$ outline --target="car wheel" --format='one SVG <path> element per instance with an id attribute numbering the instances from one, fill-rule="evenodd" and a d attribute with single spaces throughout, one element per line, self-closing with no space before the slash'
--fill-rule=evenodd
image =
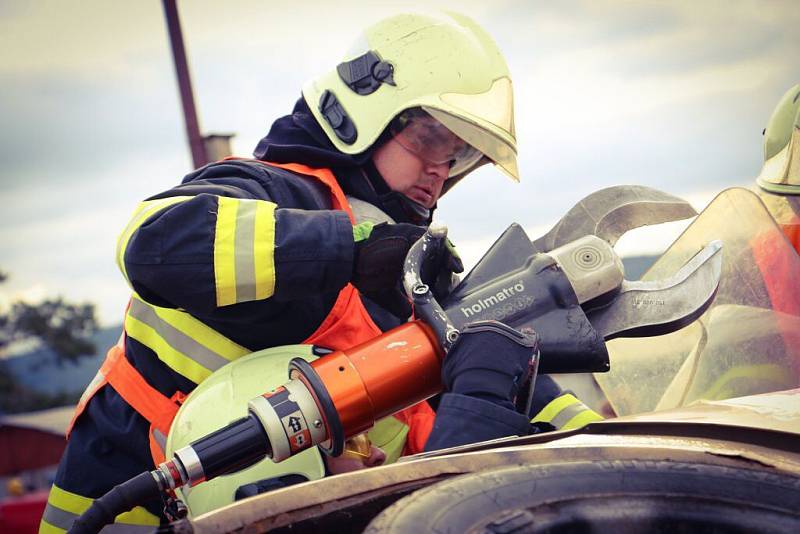
<path id="1" fill-rule="evenodd" d="M 773 471 L 706 464 L 635 460 L 564 463 L 539 466 L 519 466 L 465 475 L 420 490 L 399 500 L 372 520 L 365 532 L 417 533 L 422 532 L 450 533 L 479 532 L 499 533 L 660 532 L 800 532 L 800 477 Z"/>

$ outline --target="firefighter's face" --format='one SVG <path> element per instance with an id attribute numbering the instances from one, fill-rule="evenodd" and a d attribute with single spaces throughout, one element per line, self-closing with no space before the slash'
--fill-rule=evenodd
<path id="1" fill-rule="evenodd" d="M 435 205 L 441 193 L 443 185 L 449 174 L 452 163 L 450 159 L 442 162 L 442 158 L 431 158 L 425 153 L 415 149 L 413 144 L 404 137 L 405 132 L 400 132 L 377 149 L 373 156 L 373 161 L 377 169 L 388 185 L 394 191 L 399 192 L 429 209 Z M 454 147 L 459 143 L 464 144 L 453 134 L 449 144 Z"/>

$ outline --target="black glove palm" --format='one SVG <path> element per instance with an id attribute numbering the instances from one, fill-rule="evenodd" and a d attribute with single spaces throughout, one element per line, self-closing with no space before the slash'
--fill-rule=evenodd
<path id="1" fill-rule="evenodd" d="M 409 249 L 425 232 L 425 228 L 405 223 L 392 224 L 382 223 L 374 226 L 370 223 L 363 223 L 354 227 L 355 248 L 353 273 L 351 281 L 362 293 L 369 294 L 394 287 L 400 279 L 403 264 Z"/>
<path id="2" fill-rule="evenodd" d="M 358 290 L 377 303 L 399 317 L 407 317 L 410 313 L 410 306 L 401 285 L 402 272 L 405 258 L 410 248 L 425 232 L 426 228 L 405 223 L 392 224 L 382 223 L 374 226 L 370 223 L 362 223 L 354 227 L 355 253 L 351 282 Z M 434 288 L 436 292 L 445 287 L 449 290 L 452 273 L 464 271 L 461 261 L 449 245 L 446 250 L 434 256 L 423 268 L 423 280 Z"/>

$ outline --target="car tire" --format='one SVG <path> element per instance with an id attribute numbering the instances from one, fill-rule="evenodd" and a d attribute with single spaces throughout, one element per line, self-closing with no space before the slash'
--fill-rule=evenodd
<path id="1" fill-rule="evenodd" d="M 493 533 L 628 532 L 800 532 L 800 477 L 771 470 L 679 462 L 634 460 L 563 463 L 538 466 L 518 466 L 464 475 L 420 490 L 399 500 L 372 520 L 365 532 L 413 533 L 426 532 L 446 533 L 485 532 Z"/>

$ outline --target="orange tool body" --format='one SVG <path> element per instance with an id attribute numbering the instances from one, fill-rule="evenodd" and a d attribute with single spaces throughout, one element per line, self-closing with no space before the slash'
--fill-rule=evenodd
<path id="1" fill-rule="evenodd" d="M 348 350 L 334 352 L 310 363 L 325 386 L 339 416 L 345 435 L 351 436 L 370 429 L 380 419 L 434 395 L 442 390 L 441 365 L 444 354 L 437 344 L 432 329 L 419 321 L 413 321 L 393 329 L 380 336 Z"/>

